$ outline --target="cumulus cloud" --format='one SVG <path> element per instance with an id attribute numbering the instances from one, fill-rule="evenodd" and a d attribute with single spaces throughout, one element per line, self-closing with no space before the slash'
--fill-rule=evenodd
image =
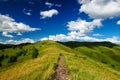
<path id="1" fill-rule="evenodd" d="M 110 38 L 100 39 L 94 37 L 86 36 L 74 36 L 74 37 L 69 35 L 59 34 L 58 35 L 54 35 L 47 37 L 45 37 L 40 39 L 41 41 L 45 40 L 49 40 L 60 41 L 84 41 L 93 42 L 97 42 L 108 41 L 113 43 L 117 43 L 120 44 L 120 39 L 118 37 L 114 36 Z"/>
<path id="2" fill-rule="evenodd" d="M 16 21 L 12 18 L 6 15 L 1 15 L 0 13 L 0 32 L 2 32 L 2 35 L 6 37 L 12 37 L 10 38 L 14 37 L 8 33 L 16 33 L 20 35 L 21 33 L 26 32 L 32 31 L 41 30 L 37 28 L 32 28 L 28 25 L 21 22 L 14 22 Z"/>
<path id="3" fill-rule="evenodd" d="M 65 40 L 66 35 L 62 34 L 57 34 L 59 35 L 51 35 L 48 37 L 41 38 L 41 40 L 52 40 L 57 41 L 61 41 Z"/>
<path id="4" fill-rule="evenodd" d="M 68 22 L 67 27 L 68 27 L 68 31 L 69 31 L 66 35 L 64 34 L 51 35 L 47 37 L 42 38 L 39 40 L 43 41 L 41 40 L 47 40 L 62 41 L 87 41 L 91 42 L 98 41 L 96 42 L 108 41 L 114 43 L 120 43 L 120 39 L 118 37 L 114 36 L 110 38 L 101 39 L 95 38 L 97 36 L 101 36 L 103 35 L 96 33 L 98 34 L 93 34 L 94 37 L 93 37 L 88 36 L 88 32 L 89 33 L 95 29 L 96 28 L 100 28 L 102 26 L 102 22 L 101 24 L 102 20 L 100 19 L 96 19 L 92 21 L 89 22 L 84 20 L 78 19 L 76 21 L 72 21 Z"/>
<path id="5" fill-rule="evenodd" d="M 7 33 L 9 32 L 3 32 L 2 35 L 6 37 L 13 38 L 13 36 L 9 34 Z"/>
<path id="6" fill-rule="evenodd" d="M 42 19 L 46 18 L 50 18 L 54 15 L 57 15 L 59 12 L 57 10 L 53 9 L 46 11 L 41 11 L 40 14 L 42 17 L 41 16 Z"/>
<path id="7" fill-rule="evenodd" d="M 116 22 L 118 23 L 116 24 L 120 25 L 120 20 Z"/>
<path id="8" fill-rule="evenodd" d="M 76 21 L 72 21 L 68 22 L 67 26 L 69 31 L 70 32 L 66 35 L 63 34 L 51 35 L 47 38 L 47 37 L 41 39 L 41 40 L 45 40 L 50 39 L 48 40 L 62 41 L 68 41 L 79 40 L 81 36 L 82 37 L 83 37 L 87 35 L 87 33 L 91 32 L 91 30 L 92 32 L 94 28 L 98 28 L 102 26 L 101 20 L 102 21 L 101 19 L 98 19 L 88 22 L 85 20 L 77 19 Z"/>
<path id="9" fill-rule="evenodd" d="M 24 38 L 26 39 L 18 40 L 11 40 L 13 39 L 4 41 L 0 40 L 1 45 L 2 44 L 13 44 L 17 45 L 15 44 L 27 43 L 34 43 L 35 41 L 34 40 L 29 38 Z"/>
<path id="10" fill-rule="evenodd" d="M 120 45 L 120 38 L 115 36 L 111 37 L 113 38 L 107 38 L 103 41 L 107 41 L 115 43 L 119 43 Z"/>
<path id="11" fill-rule="evenodd" d="M 79 20 L 73 21 L 68 22 L 67 26 L 68 28 L 68 30 L 73 31 L 77 31 L 79 34 L 84 35 L 87 33 L 91 32 L 93 29 L 97 27 L 97 28 L 102 26 L 101 20 L 102 21 L 101 19 L 96 19 L 90 22 L 88 22 L 85 20 L 77 19 Z"/>
<path id="12" fill-rule="evenodd" d="M 104 18 L 102 19 L 108 18 L 112 18 L 118 16 L 120 16 L 120 0 L 79 0 L 79 3 L 82 4 L 79 10 L 81 12 L 83 12 L 89 15 L 90 17 L 95 18 L 101 18 L 99 19 Z"/>
<path id="13" fill-rule="evenodd" d="M 86 41 L 95 42 L 93 41 L 97 42 L 108 41 L 114 43 L 120 43 L 120 39 L 118 37 L 114 36 L 110 38 L 100 39 L 99 39 L 92 37 L 87 36 L 79 38 L 84 41 Z"/>

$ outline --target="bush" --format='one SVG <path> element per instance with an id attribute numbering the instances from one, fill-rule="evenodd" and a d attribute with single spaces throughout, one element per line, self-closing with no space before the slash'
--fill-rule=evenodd
<path id="1" fill-rule="evenodd" d="M 115 65 L 112 64 L 111 66 L 114 68 L 115 68 Z"/>
<path id="2" fill-rule="evenodd" d="M 27 52 L 27 50 L 23 50 L 21 51 L 16 53 L 17 58 L 18 57 L 22 55 L 25 56 Z"/>
<path id="3" fill-rule="evenodd" d="M 4 54 L 0 55 L 0 60 L 1 62 L 4 58 Z"/>
<path id="4" fill-rule="evenodd" d="M 105 61 L 101 61 L 102 63 L 107 64 L 107 62 Z"/>
<path id="5" fill-rule="evenodd" d="M 10 63 L 15 62 L 17 62 L 17 57 L 15 56 L 11 56 L 8 62 Z"/>
<path id="6" fill-rule="evenodd" d="M 10 56 L 6 55 L 5 54 L 5 58 L 8 58 Z"/>
<path id="7" fill-rule="evenodd" d="M 38 50 L 37 49 L 33 47 L 32 51 L 33 50 L 32 58 L 34 58 L 32 59 L 37 58 L 38 54 Z"/>
<path id="8" fill-rule="evenodd" d="M 0 66 L 1 68 L 2 64 L 0 61 Z"/>

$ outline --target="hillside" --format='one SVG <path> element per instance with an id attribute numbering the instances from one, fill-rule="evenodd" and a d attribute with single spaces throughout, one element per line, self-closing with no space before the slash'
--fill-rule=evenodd
<path id="1" fill-rule="evenodd" d="M 103 63 L 114 69 L 119 70 L 120 70 L 120 45 L 115 44 L 108 42 L 67 42 L 65 43 L 61 43 L 63 44 L 79 52 L 80 52 L 90 58 L 96 61 L 102 62 Z"/>
<path id="2" fill-rule="evenodd" d="M 113 44 L 108 42 L 96 43 L 88 43 L 72 42 L 68 42 L 64 43 L 51 41 L 40 41 L 42 42 L 38 42 L 31 44 L 24 44 L 13 46 L 6 47 L 6 45 L 4 45 L 4 48 L 1 48 L 0 53 L 0 80 L 57 80 L 55 79 L 64 80 L 119 80 L 120 78 L 120 45 Z M 62 73 L 62 77 L 60 73 Z M 66 77 L 63 78 L 63 75 L 64 76 Z M 65 70 L 65 74 L 64 72 Z"/>

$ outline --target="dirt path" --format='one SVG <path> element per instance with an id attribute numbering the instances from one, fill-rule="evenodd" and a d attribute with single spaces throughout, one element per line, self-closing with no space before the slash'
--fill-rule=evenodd
<path id="1" fill-rule="evenodd" d="M 66 66 L 64 64 L 64 56 L 60 55 L 59 59 L 58 64 L 55 71 L 54 80 L 71 80 L 68 74 Z"/>

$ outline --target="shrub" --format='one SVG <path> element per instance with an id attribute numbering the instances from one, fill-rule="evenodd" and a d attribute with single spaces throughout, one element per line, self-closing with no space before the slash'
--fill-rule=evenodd
<path id="1" fill-rule="evenodd" d="M 6 55 L 5 54 L 5 58 L 8 58 L 10 56 Z"/>
<path id="2" fill-rule="evenodd" d="M 112 64 L 111 66 L 114 68 L 115 68 L 115 65 Z"/>
<path id="3" fill-rule="evenodd" d="M 102 63 L 107 64 L 107 62 L 105 61 L 101 61 Z"/>
<path id="4" fill-rule="evenodd" d="M 0 60 L 1 62 L 4 58 L 4 54 L 0 55 Z"/>
<path id="5" fill-rule="evenodd" d="M 0 61 L 0 66 L 1 68 L 2 64 Z"/>
<path id="6" fill-rule="evenodd" d="M 33 60 L 35 58 L 37 58 L 38 54 L 38 50 L 37 49 L 33 47 L 32 51 L 33 50 L 32 56 Z"/>
<path id="7" fill-rule="evenodd" d="M 15 56 L 11 56 L 8 62 L 10 63 L 15 62 L 17 62 L 17 57 Z"/>

